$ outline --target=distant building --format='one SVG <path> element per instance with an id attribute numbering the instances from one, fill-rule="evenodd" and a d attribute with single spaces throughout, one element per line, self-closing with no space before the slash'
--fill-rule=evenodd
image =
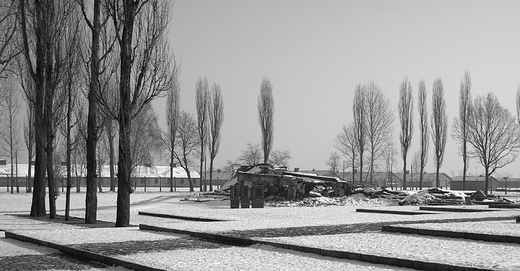
<path id="1" fill-rule="evenodd" d="M 484 190 L 485 181 L 485 177 L 483 176 L 466 176 L 465 183 L 465 188 L 464 190 L 474 191 L 479 190 Z M 463 190 L 463 176 L 457 176 L 452 178 L 452 182 L 451 187 L 452 190 Z M 490 176 L 489 179 L 489 191 L 492 191 L 496 189 L 498 182 L 498 180 L 492 176 Z"/>
<path id="2" fill-rule="evenodd" d="M 169 186 L 170 170 L 170 166 L 137 166 L 133 171 L 131 176 L 135 185 L 140 187 L 143 186 Z M 86 186 L 86 167 L 73 165 L 72 174 L 73 182 L 73 186 Z M 182 167 L 178 166 L 173 168 L 173 176 L 175 179 L 176 186 L 183 187 L 188 187 L 189 185 L 187 174 L 185 170 Z M 18 171 L 13 174 L 21 188 L 27 186 L 27 181 L 31 182 L 33 180 L 27 180 L 28 168 L 28 164 L 18 164 Z M 101 172 L 98 172 L 98 181 L 100 181 L 102 186 L 110 186 L 110 170 L 109 165 L 103 165 L 101 168 Z M 5 165 L 0 165 L 0 187 L 4 187 L 8 185 L 8 180 L 11 175 L 10 171 L 11 165 L 7 164 Z M 56 171 L 57 182 L 58 186 L 63 186 L 65 182 L 65 174 L 64 165 L 61 170 Z M 199 186 L 200 176 L 198 172 L 192 169 L 190 172 L 191 178 L 194 186 Z M 32 174 L 34 174 L 34 164 L 32 167 Z M 117 176 L 117 166 L 114 175 Z"/>
<path id="3" fill-rule="evenodd" d="M 516 191 L 520 190 L 520 178 L 502 177 L 504 178 L 501 178 L 497 179 L 496 190 L 499 191 L 512 190 Z"/>

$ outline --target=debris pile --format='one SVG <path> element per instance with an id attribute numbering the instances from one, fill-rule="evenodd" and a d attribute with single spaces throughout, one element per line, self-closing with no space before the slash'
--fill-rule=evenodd
<path id="1" fill-rule="evenodd" d="M 399 201 L 399 205 L 452 205 L 475 204 L 487 205 L 492 204 L 510 204 L 514 202 L 505 198 L 496 197 L 491 195 L 487 196 L 480 190 L 472 193 L 466 193 L 458 191 L 448 190 L 444 190 L 436 188 L 424 190 L 414 192 L 410 191 L 410 194 Z"/>
<path id="2" fill-rule="evenodd" d="M 458 191 L 444 190 L 436 188 L 431 189 L 423 190 L 410 194 L 403 199 L 399 201 L 399 205 L 456 205 L 465 204 L 465 199 L 467 196 L 466 194 Z"/>
<path id="3" fill-rule="evenodd" d="M 389 205 L 393 202 L 382 198 L 373 198 L 367 197 L 361 193 L 357 193 L 350 196 L 334 197 L 318 196 L 320 197 L 308 197 L 301 200 L 287 200 L 281 197 L 267 197 L 265 204 L 266 206 L 275 207 L 311 207 L 334 206 L 380 206 Z"/>
<path id="4" fill-rule="evenodd" d="M 486 196 L 482 191 L 479 190 L 475 192 L 470 194 L 470 199 L 472 204 L 486 205 L 499 204 L 514 204 L 515 202 L 503 197 L 499 197 L 492 195 L 490 195 Z"/>

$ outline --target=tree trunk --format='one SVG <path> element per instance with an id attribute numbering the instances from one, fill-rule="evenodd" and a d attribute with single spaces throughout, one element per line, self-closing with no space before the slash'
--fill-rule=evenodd
<path id="1" fill-rule="evenodd" d="M 438 165 L 436 168 L 436 187 L 439 188 L 440 186 L 439 172 L 440 168 Z"/>
<path id="2" fill-rule="evenodd" d="M 49 190 L 49 218 L 54 219 L 56 215 L 56 203 L 55 201 L 57 197 L 56 192 L 56 184 L 54 176 L 54 169 L 53 156 L 53 146 L 52 148 L 53 140 L 53 135 L 48 135 L 47 138 L 46 154 L 47 154 L 46 160 L 47 172 L 47 179 Z M 50 132 L 47 133 L 50 134 L 52 133 Z"/>
<path id="3" fill-rule="evenodd" d="M 466 185 L 465 187 L 466 182 L 466 178 L 467 164 L 467 160 L 466 155 L 467 157 L 466 150 L 466 146 L 464 142 L 463 151 L 463 173 L 462 188 L 464 192 L 466 189 Z"/>
<path id="4" fill-rule="evenodd" d="M 173 192 L 173 182 L 174 174 L 173 170 L 174 158 L 173 153 L 171 153 L 170 156 L 170 192 Z M 172 147 L 173 149 L 173 146 Z"/>
<path id="5" fill-rule="evenodd" d="M 41 217 L 46 215 L 45 198 L 46 193 L 45 174 L 45 136 L 46 138 L 45 132 L 46 128 L 42 121 L 43 118 L 41 112 L 40 114 L 36 113 L 35 123 L 36 129 L 42 132 L 35 133 L 35 153 L 36 151 L 35 158 L 35 170 L 33 184 L 33 195 L 32 200 L 31 211 L 30 216 L 35 217 Z"/>
<path id="6" fill-rule="evenodd" d="M 212 172 L 213 174 L 213 166 L 214 158 L 210 158 L 210 169 L 209 186 L 209 191 L 213 191 L 212 179 L 213 177 Z"/>
<path id="7" fill-rule="evenodd" d="M 486 165 L 485 168 L 485 180 L 484 189 L 484 193 L 487 197 L 488 193 L 489 185 L 489 166 Z"/>
<path id="8" fill-rule="evenodd" d="M 72 154 L 71 145 L 71 129 L 72 129 L 71 125 L 72 103 L 71 85 L 69 85 L 68 92 L 68 99 L 67 118 L 66 123 L 67 127 L 66 144 L 66 173 L 67 177 L 66 186 L 66 195 L 65 216 L 65 220 L 68 221 L 70 212 L 70 202 L 71 178 L 71 152 Z"/>
<path id="9" fill-rule="evenodd" d="M 124 114 L 122 109 L 119 115 L 120 130 L 119 143 L 119 152 L 118 175 L 118 191 L 117 204 L 116 227 L 125 227 L 129 226 L 130 214 L 130 195 L 132 191 L 130 175 L 131 170 L 130 147 L 130 114 Z"/>
<path id="10" fill-rule="evenodd" d="M 65 216 L 65 220 L 68 221 L 69 220 L 70 210 L 70 197 L 72 181 L 71 178 L 72 178 L 71 173 L 71 159 L 70 138 L 70 129 L 68 129 L 67 148 L 67 171 L 66 192 L 66 203 Z"/>
<path id="11" fill-rule="evenodd" d="M 130 195 L 132 191 L 130 175 L 131 169 L 131 149 L 130 145 L 131 117 L 132 109 L 130 93 L 131 89 L 132 61 L 132 39 L 135 16 L 134 12 L 138 2 L 126 0 L 123 4 L 123 27 L 122 38 L 120 42 L 120 59 L 121 63 L 120 72 L 120 90 L 119 127 L 119 151 L 118 174 L 118 195 L 117 204 L 116 227 L 125 227 L 129 226 L 130 216 Z"/>
<path id="12" fill-rule="evenodd" d="M 187 169 L 185 169 L 187 173 L 189 183 L 190 187 L 190 192 L 193 192 L 194 190 L 194 189 L 191 177 L 190 171 Z"/>
<path id="13" fill-rule="evenodd" d="M 53 161 L 54 147 L 53 145 L 55 136 L 54 134 L 53 111 L 54 91 L 55 92 L 53 81 L 53 74 L 51 73 L 53 70 L 53 62 L 48 58 L 46 62 L 45 81 L 45 91 L 44 114 L 44 122 L 47 128 L 46 133 L 46 144 L 45 149 L 46 153 L 47 179 L 49 190 L 49 205 L 50 211 L 49 215 L 50 219 L 54 219 L 56 215 L 56 206 L 55 201 L 57 197 L 56 192 L 56 185 L 54 173 L 54 165 Z M 47 57 L 52 56 L 51 44 L 46 44 L 46 51 Z"/>
<path id="14" fill-rule="evenodd" d="M 110 176 L 110 191 L 112 192 L 116 192 L 116 180 L 114 175 L 115 171 L 114 166 L 115 162 L 114 155 L 115 157 L 114 142 L 114 138 L 112 126 L 112 121 L 108 121 L 107 127 L 106 127 L 109 144 L 109 160 L 110 166 L 109 164 Z"/>
<path id="15" fill-rule="evenodd" d="M 11 148 L 10 146 L 10 150 L 11 170 L 10 168 L 11 172 L 10 178 L 11 194 L 15 193 L 14 192 L 14 163 L 13 159 L 14 155 L 13 149 L 14 151 L 13 145 L 14 147 L 13 142 L 12 137 L 13 139 L 12 130 L 12 126 L 10 129 L 10 136 L 11 140 L 10 142 Z M 13 125 L 11 124 L 10 124 L 11 126 Z"/>
<path id="16" fill-rule="evenodd" d="M 360 176 L 359 174 L 360 178 L 360 184 L 362 183 L 362 179 L 363 167 L 363 154 L 364 153 L 360 152 L 360 174 L 359 172 Z"/>
<path id="17" fill-rule="evenodd" d="M 31 176 L 32 178 L 32 164 L 31 153 L 29 153 L 28 170 L 28 175 L 26 179 L 27 182 L 26 187 L 27 187 L 26 190 L 27 193 L 32 193 Z"/>
<path id="18" fill-rule="evenodd" d="M 101 27 L 100 22 L 100 0 L 95 0 L 93 14 L 92 33 L 90 77 L 88 98 L 89 104 L 88 108 L 87 127 L 86 153 L 87 159 L 87 177 L 86 175 L 87 188 L 86 197 L 85 224 L 92 224 L 96 223 L 97 217 L 97 198 L 96 183 L 97 185 L 96 170 L 97 122 L 97 98 L 99 90 L 98 80 L 99 74 L 99 32 Z"/>
<path id="19" fill-rule="evenodd" d="M 423 173 L 423 170 L 421 169 L 419 181 L 419 189 L 422 190 Z"/>
<path id="20" fill-rule="evenodd" d="M 355 185 L 355 164 L 353 160 L 352 165 L 352 184 Z"/>
<path id="21" fill-rule="evenodd" d="M 370 160 L 371 160 L 370 171 L 370 185 L 374 184 L 373 183 L 373 167 L 374 163 L 373 154 L 372 152 L 372 156 Z"/>
<path id="22" fill-rule="evenodd" d="M 407 170 L 406 163 L 406 159 L 404 159 L 403 164 L 403 190 L 407 190 L 406 177 L 406 168 Z"/>
<path id="23" fill-rule="evenodd" d="M 200 169 L 199 174 L 200 178 L 199 181 L 200 179 L 199 186 L 199 191 L 202 192 L 204 188 L 203 185 L 203 176 L 202 178 L 204 158 L 201 154 L 200 165 Z"/>

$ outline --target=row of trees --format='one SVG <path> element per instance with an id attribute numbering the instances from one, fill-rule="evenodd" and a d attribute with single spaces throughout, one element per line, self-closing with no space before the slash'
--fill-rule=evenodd
<path id="1" fill-rule="evenodd" d="M 491 93 L 471 99 L 471 77 L 467 71 L 461 82 L 459 98 L 459 115 L 454 118 L 451 137 L 458 143 L 463 161 L 463 189 L 469 157 L 477 157 L 485 170 L 485 193 L 487 193 L 489 176 L 497 169 L 513 162 L 520 147 L 519 129 L 520 125 L 520 87 L 517 96 L 517 108 L 518 116 L 516 120 L 507 109 L 501 106 L 496 97 Z M 394 156 L 397 152 L 393 140 L 393 127 L 394 113 L 388 99 L 373 81 L 356 86 L 353 102 L 353 122 L 343 128 L 341 133 L 337 135 L 334 146 L 345 158 L 353 173 L 359 169 L 359 182 L 372 183 L 372 174 L 376 168 L 384 168 L 390 173 L 396 161 Z M 418 97 L 418 104 L 420 147 L 412 159 L 412 169 L 419 173 L 419 185 L 422 190 L 423 173 L 428 159 L 430 137 L 434 148 L 434 164 L 436 168 L 436 185 L 440 187 L 439 172 L 443 162 L 448 131 L 448 120 L 442 80 L 438 77 L 432 84 L 431 116 L 427 106 L 427 92 L 424 80 L 419 80 Z M 400 85 L 397 110 L 400 126 L 399 140 L 403 165 L 403 189 L 407 189 L 407 159 L 412 141 L 414 129 L 414 105 L 412 85 L 406 77 Z M 341 157 L 333 151 L 326 163 L 333 168 L 337 168 Z M 363 171 L 370 173 L 363 179 Z M 365 162 L 366 155 L 369 161 Z"/>
<path id="2" fill-rule="evenodd" d="M 337 150 L 341 152 L 348 161 L 348 167 L 351 167 L 353 173 L 359 166 L 359 182 L 363 181 L 363 169 L 365 165 L 364 158 L 367 153 L 368 159 L 369 184 L 373 184 L 373 172 L 378 165 L 383 159 L 388 149 L 393 136 L 393 111 L 390 104 L 390 100 L 384 94 L 380 88 L 372 80 L 362 85 L 360 83 L 356 86 L 353 103 L 353 115 L 354 119 L 352 123 L 342 128 L 342 133 L 338 134 L 334 144 Z M 337 166 L 339 157 L 336 153 L 332 153 L 327 164 Z"/>
<path id="3" fill-rule="evenodd" d="M 81 163 L 82 156 L 86 164 L 87 188 L 85 222 L 96 223 L 97 199 L 96 194 L 97 176 L 104 161 L 100 147 L 108 148 L 112 179 L 115 172 L 115 158 L 117 154 L 117 205 L 116 226 L 128 226 L 130 195 L 133 190 L 130 174 L 137 164 L 152 159 L 151 151 L 160 149 L 159 142 L 168 135 L 173 136 L 167 140 L 180 164 L 187 159 L 182 154 L 182 133 L 191 116 L 188 112 L 178 113 L 179 67 L 166 38 L 166 28 L 170 18 L 171 2 L 162 0 L 136 1 L 131 0 L 105 1 L 100 0 L 20 1 L 11 0 L 0 3 L 0 27 L 5 35 L 0 36 L 0 78 L 3 82 L 1 90 L 2 106 L 9 114 L 2 114 L 2 125 L 13 129 L 2 129 L 2 136 L 11 154 L 21 147 L 13 141 L 19 137 L 12 132 L 19 120 L 15 119 L 19 112 L 11 101 L 17 101 L 14 94 L 17 88 L 21 89 L 26 100 L 28 110 L 24 134 L 29 153 L 29 162 L 35 155 L 34 189 L 30 216 L 46 216 L 45 198 L 47 185 L 49 189 L 50 218 L 56 215 L 55 194 L 56 161 L 66 160 L 67 188 L 66 218 L 68 216 L 72 170 L 79 170 L 73 166 Z M 215 85 L 211 102 L 203 106 L 219 109 L 203 111 L 200 120 L 208 119 L 211 140 L 199 140 L 200 153 L 204 152 L 203 142 L 211 142 L 210 154 L 212 161 L 217 153 L 223 117 L 223 105 L 220 87 Z M 157 118 L 150 105 L 151 100 L 168 94 L 168 130 L 162 136 L 158 127 Z M 200 123 L 199 135 L 205 138 L 202 131 L 206 125 Z M 111 182 L 111 190 L 115 188 L 115 182 Z M 57 158 L 58 151 L 65 157 Z M 117 139 L 119 148 L 114 148 Z M 103 145 L 97 144 L 102 139 Z"/>
<path id="4" fill-rule="evenodd" d="M 20 49 L 11 45 L 16 39 L 16 33 L 18 21 L 17 15 L 17 6 L 15 0 L 11 1 L 3 1 L 0 4 L 0 30 L 2 34 L 0 37 L 0 127 L 0 153 L 7 153 L 12 162 L 17 157 L 17 153 L 21 148 L 21 143 L 19 137 L 19 115 L 21 106 L 14 87 L 14 80 L 8 78 L 10 71 L 11 63 L 15 61 L 16 57 L 20 54 Z M 13 177 L 14 169 L 11 162 L 10 174 L 11 186 L 11 193 L 13 193 Z"/>
<path id="5" fill-rule="evenodd" d="M 235 161 L 227 160 L 226 163 L 225 169 L 230 170 L 234 170 L 243 165 L 253 166 L 262 163 L 266 164 L 267 163 L 276 166 L 285 167 L 289 167 L 289 162 L 292 157 L 290 151 L 286 150 L 273 150 L 274 132 L 274 100 L 271 81 L 267 78 L 264 78 L 261 83 L 260 92 L 257 102 L 258 114 L 258 120 L 260 125 L 261 135 L 261 143 L 247 143 L 246 147 Z"/>
<path id="6" fill-rule="evenodd" d="M 187 173 L 190 186 L 190 192 L 194 190 L 193 183 L 191 177 L 191 166 L 195 157 L 200 158 L 200 174 L 204 172 L 203 168 L 206 156 L 209 152 L 210 165 L 209 189 L 213 191 L 212 178 L 213 167 L 214 160 L 218 153 L 220 146 L 221 132 L 220 132 L 224 119 L 224 105 L 222 93 L 220 85 L 215 83 L 212 87 L 210 92 L 208 82 L 206 78 L 199 78 L 196 84 L 196 98 L 197 120 L 192 114 L 187 111 L 180 111 L 180 100 L 179 95 L 180 87 L 176 79 L 174 86 L 168 94 L 166 111 L 167 129 L 163 137 L 163 143 L 169 153 L 171 172 L 170 179 L 173 180 L 173 164 L 178 163 Z M 201 180 L 200 185 L 200 190 L 207 190 L 207 186 Z M 173 191 L 171 185 L 170 190 Z"/>
<path id="7" fill-rule="evenodd" d="M 485 174 L 485 189 L 484 193 L 487 193 L 489 185 L 489 177 L 498 169 L 512 163 L 515 159 L 520 148 L 520 87 L 516 93 L 517 117 L 515 118 L 508 109 L 502 106 L 495 95 L 491 92 L 485 95 L 479 96 L 472 100 L 471 95 L 471 79 L 467 70 L 461 82 L 459 94 L 459 114 L 454 120 L 452 127 L 452 136 L 459 145 L 459 151 L 463 160 L 463 189 L 465 189 L 465 183 L 467 167 L 467 160 L 471 157 L 477 158 L 484 168 Z"/>
<path id="8" fill-rule="evenodd" d="M 78 171 L 77 165 L 86 164 L 87 185 L 85 223 L 95 223 L 97 208 L 97 177 L 108 157 L 110 166 L 111 190 L 115 191 L 115 173 L 117 169 L 117 203 L 116 226 L 129 226 L 130 195 L 133 191 L 131 174 L 138 164 L 148 163 L 159 153 L 164 144 L 170 152 L 170 165 L 177 163 L 190 173 L 192 155 L 199 155 L 204 162 L 205 150 L 209 148 L 210 172 L 219 149 L 220 131 L 223 121 L 223 100 L 220 86 L 214 83 L 211 95 L 206 79 L 197 81 L 197 125 L 191 113 L 179 110 L 179 79 L 180 68 L 166 39 L 166 29 L 170 18 L 171 2 L 163 0 L 137 1 L 67 0 L 35 2 L 34 1 L 3 1 L 0 7 L 2 28 L 8 34 L 0 45 L 1 80 L 18 77 L 28 108 L 25 137 L 29 153 L 29 164 L 35 158 L 34 187 L 31 216 L 46 216 L 45 198 L 47 185 L 49 189 L 50 218 L 56 216 L 55 193 L 56 161 L 66 161 L 67 188 L 66 215 L 68 220 L 72 170 Z M 19 122 L 16 118 L 19 109 L 7 102 L 7 98 L 17 101 L 15 97 L 17 86 L 2 84 L 1 103 L 11 114 L 2 114 L 2 124 L 7 123 L 13 127 Z M 156 115 L 151 106 L 151 101 L 167 94 L 167 129 L 164 133 L 160 131 Z M 13 129 L 2 129 L 2 136 L 11 153 L 20 147 L 12 140 L 18 138 Z"/>
<path id="9" fill-rule="evenodd" d="M 167 42 L 164 37 L 171 7 L 167 1 L 83 1 L 62 0 L 58 1 L 11 1 L 15 11 L 15 41 L 9 44 L 15 48 L 21 48 L 15 67 L 30 108 L 34 108 L 34 130 L 39 131 L 35 135 L 35 165 L 33 201 L 31 209 L 31 216 L 41 216 L 46 214 L 45 201 L 45 185 L 49 187 L 50 218 L 54 218 L 56 212 L 55 199 L 55 151 L 57 146 L 58 128 L 62 127 L 66 143 L 67 185 L 67 218 L 68 213 L 72 152 L 84 138 L 86 150 L 87 193 L 85 223 L 95 223 L 97 206 L 96 190 L 98 165 L 98 141 L 105 126 L 110 139 L 114 140 L 113 121 L 117 121 L 119 128 L 118 175 L 117 226 L 127 226 L 129 222 L 129 196 L 132 191 L 130 175 L 133 159 L 131 149 L 132 120 L 137 118 L 152 100 L 161 95 L 171 87 L 175 66 Z M 88 104 L 86 111 L 87 121 L 83 123 L 81 105 L 86 100 Z M 115 152 L 111 149 L 111 161 Z"/>

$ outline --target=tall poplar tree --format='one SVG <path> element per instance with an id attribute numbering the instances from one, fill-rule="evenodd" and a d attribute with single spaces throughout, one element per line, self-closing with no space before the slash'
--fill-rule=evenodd
<path id="1" fill-rule="evenodd" d="M 447 124 L 446 103 L 444 97 L 444 90 L 441 78 L 437 78 L 434 82 L 432 92 L 432 113 L 431 117 L 432 139 L 434 146 L 434 163 L 436 167 L 436 186 L 440 187 L 439 171 L 443 161 L 444 154 L 447 137 Z"/>
<path id="2" fill-rule="evenodd" d="M 411 84 L 406 77 L 401 84 L 398 105 L 399 117 L 401 126 L 400 135 L 401 153 L 403 161 L 403 189 L 407 189 L 406 177 L 407 167 L 407 155 L 410 148 L 412 142 L 413 130 L 413 103 L 412 88 Z"/>

